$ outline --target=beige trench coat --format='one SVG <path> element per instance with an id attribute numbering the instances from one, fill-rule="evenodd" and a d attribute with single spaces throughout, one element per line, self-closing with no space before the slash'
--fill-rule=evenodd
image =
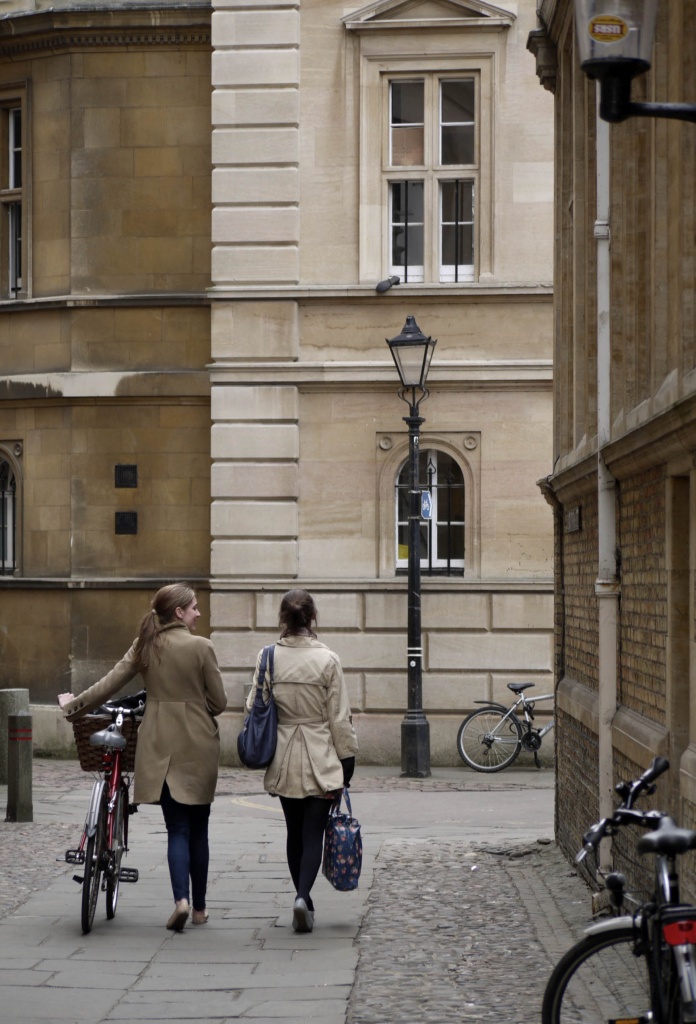
<path id="1" fill-rule="evenodd" d="M 136 803 L 158 803 L 165 780 L 174 799 L 183 804 L 207 804 L 213 801 L 218 772 L 220 743 L 218 725 L 214 718 L 224 711 L 227 701 L 214 649 L 210 640 L 192 635 L 186 625 L 177 621 L 163 628 L 161 659 L 154 653 L 150 665 L 143 675 L 147 695 L 146 710 L 138 733 L 134 778 L 134 799 Z M 137 675 L 133 664 L 134 646 L 122 660 L 104 677 L 65 706 L 64 713 L 69 720 L 81 717 L 115 694 Z"/>
<path id="2" fill-rule="evenodd" d="M 275 651 L 274 682 L 274 695 L 278 713 L 278 739 L 275 755 L 265 774 L 264 785 L 269 794 L 295 798 L 322 795 L 343 788 L 343 772 L 340 759 L 356 755 L 358 748 L 346 688 L 339 658 L 323 644 L 310 636 L 290 636 L 278 641 Z M 259 652 L 253 684 L 247 703 L 249 709 L 254 699 L 261 656 Z M 268 672 L 264 685 L 264 697 L 268 695 Z"/>

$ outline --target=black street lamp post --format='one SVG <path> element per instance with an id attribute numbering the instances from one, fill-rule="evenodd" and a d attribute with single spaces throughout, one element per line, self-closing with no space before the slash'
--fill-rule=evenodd
<path id="1" fill-rule="evenodd" d="M 660 103 L 632 102 L 631 97 L 631 81 L 635 76 L 650 70 L 658 0 L 575 0 L 575 10 L 579 57 L 582 69 L 591 78 L 596 78 L 600 84 L 599 115 L 610 123 L 621 122 L 632 116 L 643 116 L 674 119 L 696 122 L 696 104 L 684 103 Z"/>
<path id="2" fill-rule="evenodd" d="M 420 570 L 421 491 L 419 485 L 419 448 L 420 428 L 425 419 L 419 415 L 419 404 L 429 396 L 425 384 L 436 341 L 421 332 L 413 316 L 407 316 L 403 330 L 399 335 L 387 341 L 402 384 L 398 396 L 409 405 L 409 415 L 402 418 L 409 428 L 409 504 L 408 527 L 408 617 L 407 664 L 408 696 L 407 711 L 401 727 L 401 767 L 403 776 L 424 778 L 430 775 L 430 752 L 429 725 L 422 707 L 421 581 Z"/>

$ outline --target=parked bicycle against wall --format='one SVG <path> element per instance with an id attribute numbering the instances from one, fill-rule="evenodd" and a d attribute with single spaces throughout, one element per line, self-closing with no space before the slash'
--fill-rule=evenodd
<path id="1" fill-rule="evenodd" d="M 696 831 L 680 828 L 664 812 L 635 810 L 632 803 L 642 794 L 655 792 L 655 780 L 670 767 L 667 759 L 657 757 L 639 779 L 615 787 L 623 800 L 612 817 L 600 820 L 583 836 L 583 847 L 575 860 L 581 861 L 590 851 L 596 850 L 605 836 L 612 836 L 628 824 L 648 830 L 637 842 L 638 852 L 655 857 L 655 894 L 631 915 L 625 914 L 626 880 L 622 874 L 610 871 L 605 879 L 614 915 L 587 928 L 585 936 L 558 962 L 547 984 L 542 1004 L 542 1024 L 690 1024 L 696 1020 L 696 907 L 680 902 L 677 857 L 696 848 Z"/>
<path id="2" fill-rule="evenodd" d="M 534 710 L 537 702 L 552 699 L 553 693 L 528 698 L 523 692 L 536 684 L 529 682 L 506 684 L 517 699 L 511 706 L 485 701 L 473 701 L 485 705 L 467 716 L 460 726 L 457 737 L 458 752 L 463 761 L 476 771 L 492 773 L 503 770 L 514 762 L 522 749 L 533 753 L 537 769 L 541 766 L 537 755 L 544 737 L 553 727 L 553 719 L 541 729 L 534 727 Z"/>
<path id="3" fill-rule="evenodd" d="M 80 764 L 84 771 L 97 772 L 79 848 L 65 851 L 65 862 L 84 866 L 84 876 L 75 875 L 73 879 L 82 885 L 81 922 L 83 933 L 91 932 L 100 890 L 106 892 L 106 917 L 111 920 L 115 917 L 120 884 L 138 882 L 138 870 L 122 866 L 122 858 L 128 852 L 129 818 L 137 810 L 129 801 L 129 791 L 134 763 L 137 731 L 145 706 L 145 690 L 137 694 L 108 701 L 93 713 L 75 721 L 73 725 Z"/>

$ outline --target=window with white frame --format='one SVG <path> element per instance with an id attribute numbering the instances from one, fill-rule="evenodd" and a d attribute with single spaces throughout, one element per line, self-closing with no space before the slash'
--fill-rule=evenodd
<path id="1" fill-rule="evenodd" d="M 475 275 L 475 207 L 479 166 L 477 124 L 477 74 L 432 73 L 415 77 L 385 76 L 386 102 L 388 106 L 388 133 L 384 148 L 383 173 L 388 195 L 389 225 L 389 273 L 400 277 L 403 283 L 472 281 Z"/>
<path id="2" fill-rule="evenodd" d="M 25 194 L 23 140 L 23 107 L 21 99 L 17 98 L 3 102 L 0 95 L 0 116 L 2 155 L 0 163 L 0 205 L 2 214 L 0 264 L 2 271 L 1 294 L 5 297 L 13 298 L 25 291 L 25 253 L 24 248 Z"/>
<path id="3" fill-rule="evenodd" d="M 14 573 L 16 566 L 16 477 L 12 466 L 8 461 L 0 457 L 0 575 L 10 575 Z"/>
<path id="4" fill-rule="evenodd" d="M 421 571 L 427 574 L 463 575 L 465 565 L 465 488 L 462 470 L 452 456 L 438 449 L 424 449 L 419 454 L 419 490 L 428 492 L 431 500 L 432 516 L 430 520 L 420 520 L 420 559 Z M 396 480 L 396 572 L 408 569 L 409 526 L 408 521 L 410 496 L 409 464 L 407 459 L 401 467 Z"/>

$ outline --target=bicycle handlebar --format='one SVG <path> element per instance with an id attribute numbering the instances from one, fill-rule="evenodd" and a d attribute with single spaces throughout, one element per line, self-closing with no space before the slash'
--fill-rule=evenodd
<path id="1" fill-rule="evenodd" d="M 136 693 L 119 698 L 108 700 L 92 712 L 94 714 L 108 714 L 112 716 L 112 719 L 119 714 L 135 717 L 144 713 L 146 702 L 146 692 L 144 689 Z"/>
<path id="2" fill-rule="evenodd" d="M 606 835 L 614 835 L 620 826 L 631 824 L 648 829 L 656 829 L 666 813 L 653 810 L 644 812 L 633 809 L 633 803 L 644 791 L 651 795 L 655 790 L 655 780 L 669 768 L 669 761 L 659 755 L 636 781 L 619 783 L 616 787 L 617 792 L 624 798 L 612 817 L 602 819 L 593 825 L 583 836 L 583 846 L 574 859 L 576 863 L 581 863 L 591 851 L 595 850 Z"/>

